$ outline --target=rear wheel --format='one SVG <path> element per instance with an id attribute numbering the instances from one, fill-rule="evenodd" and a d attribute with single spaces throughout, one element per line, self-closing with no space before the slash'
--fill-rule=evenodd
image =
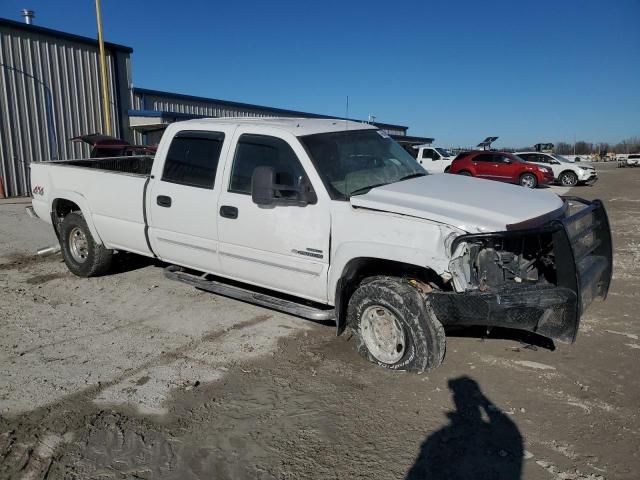
<path id="1" fill-rule="evenodd" d="M 527 188 L 536 188 L 536 187 L 538 183 L 537 179 L 535 175 L 531 173 L 526 173 L 520 176 L 520 185 Z"/>
<path id="2" fill-rule="evenodd" d="M 472 176 L 472 174 L 470 172 L 466 171 L 461 171 L 457 174 L 465 176 Z"/>
<path id="3" fill-rule="evenodd" d="M 445 335 L 444 330 L 428 303 L 420 292 L 406 282 L 394 277 L 374 277 L 362 283 L 351 297 L 348 307 L 348 322 L 357 340 L 357 349 L 361 354 L 374 363 L 385 368 L 400 370 L 422 371 L 434 368 L 441 364 L 445 351 Z"/>
<path id="4" fill-rule="evenodd" d="M 577 176 L 574 172 L 568 171 L 567 172 L 563 172 L 560 176 L 559 180 L 563 186 L 575 186 L 578 182 L 578 178 Z"/>
<path id="5" fill-rule="evenodd" d="M 101 275 L 107 272 L 111 266 L 113 251 L 105 248 L 104 246 L 95 242 L 83 216 L 75 212 L 67 215 L 62 222 L 59 233 L 60 237 L 61 249 L 65 263 L 70 271 L 78 276 L 85 277 L 89 277 Z"/>

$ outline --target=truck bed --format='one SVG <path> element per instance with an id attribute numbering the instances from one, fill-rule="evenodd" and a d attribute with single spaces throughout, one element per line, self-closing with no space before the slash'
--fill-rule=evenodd
<path id="1" fill-rule="evenodd" d="M 34 194 L 32 203 L 35 212 L 40 218 L 49 219 L 54 208 L 53 203 L 55 199 L 62 198 L 75 203 L 84 213 L 88 222 L 95 227 L 95 235 L 110 249 L 124 250 L 145 255 L 152 255 L 146 241 L 144 212 L 145 186 L 149 180 L 154 158 L 150 156 L 126 156 L 119 157 L 37 162 L 31 164 L 31 178 Z"/>
<path id="2" fill-rule="evenodd" d="M 92 158 L 88 159 L 67 160 L 47 162 L 58 165 L 73 166 L 123 173 L 134 174 L 148 176 L 151 172 L 154 160 L 154 156 L 122 156 L 118 157 Z"/>

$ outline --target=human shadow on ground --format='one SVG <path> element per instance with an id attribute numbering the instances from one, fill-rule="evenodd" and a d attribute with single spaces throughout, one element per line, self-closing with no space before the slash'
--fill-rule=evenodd
<path id="1" fill-rule="evenodd" d="M 449 381 L 449 387 L 452 392 L 456 410 L 447 414 L 450 424 L 429 436 L 422 445 L 418 457 L 406 476 L 406 480 L 517 480 L 521 478 L 523 452 L 523 439 L 515 423 L 488 399 L 484 395 L 475 381 L 469 377 L 463 376 Z"/>

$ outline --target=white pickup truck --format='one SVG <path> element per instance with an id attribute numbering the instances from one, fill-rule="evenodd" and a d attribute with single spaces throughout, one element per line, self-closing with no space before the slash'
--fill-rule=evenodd
<path id="1" fill-rule="evenodd" d="M 427 144 L 414 146 L 412 148 L 416 151 L 414 157 L 425 170 L 430 173 L 447 173 L 452 163 L 456 156 L 445 148 L 435 147 Z"/>
<path id="2" fill-rule="evenodd" d="M 311 319 L 336 320 L 338 335 L 348 327 L 354 332 L 358 350 L 373 362 L 391 369 L 422 370 L 439 366 L 445 351 L 444 325 L 499 326 L 536 332 L 547 337 L 574 342 L 581 315 L 594 298 L 606 297 L 612 273 L 611 237 L 605 209 L 600 202 L 561 198 L 552 193 L 455 175 L 428 175 L 406 151 L 374 126 L 341 120 L 232 118 L 192 120 L 169 125 L 154 157 L 122 157 L 35 163 L 30 167 L 34 212 L 54 227 L 67 267 L 79 277 L 105 274 L 115 252 L 126 251 L 161 259 L 169 264 L 165 275 L 196 287 Z"/>

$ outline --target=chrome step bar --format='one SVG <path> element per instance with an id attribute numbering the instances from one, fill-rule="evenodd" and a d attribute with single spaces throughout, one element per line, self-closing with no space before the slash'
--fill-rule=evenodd
<path id="1" fill-rule="evenodd" d="M 181 267 L 171 265 L 165 269 L 164 272 L 165 277 L 173 280 L 179 281 L 200 289 L 217 294 L 297 316 L 307 319 L 318 321 L 335 320 L 335 309 L 331 308 L 320 308 L 298 303 L 293 301 L 229 284 L 214 280 L 207 279 L 207 273 L 200 276 L 185 272 Z"/>

